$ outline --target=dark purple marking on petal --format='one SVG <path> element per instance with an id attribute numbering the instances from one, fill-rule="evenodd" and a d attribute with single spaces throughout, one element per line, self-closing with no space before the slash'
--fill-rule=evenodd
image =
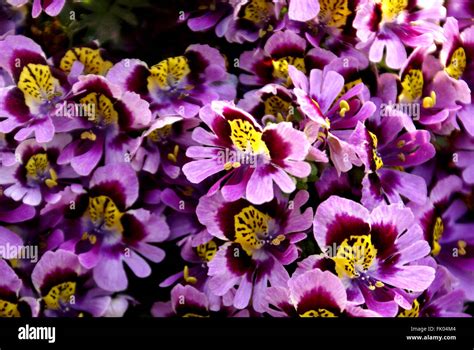
<path id="1" fill-rule="evenodd" d="M 14 303 L 16 303 L 18 299 L 17 295 L 16 294 L 14 290 L 8 289 L 3 286 L 1 287 L 0 288 L 0 300 L 8 301 Z"/>
<path id="2" fill-rule="evenodd" d="M 23 92 L 19 88 L 15 88 L 10 91 L 6 97 L 5 108 L 7 112 L 16 117 L 16 120 L 21 123 L 24 123 L 28 121 L 32 118 L 29 108 L 25 103 Z"/>
<path id="3" fill-rule="evenodd" d="M 372 225 L 371 236 L 371 240 L 373 244 L 377 250 L 377 258 L 382 259 L 388 258 L 391 254 L 395 253 L 395 241 L 399 234 L 396 227 L 394 223 L 377 223 Z"/>
<path id="4" fill-rule="evenodd" d="M 379 29 L 380 22 L 382 21 L 382 11 L 381 4 L 377 2 L 374 7 L 369 23 L 368 22 L 371 31 L 376 33 Z"/>
<path id="5" fill-rule="evenodd" d="M 435 225 L 436 217 L 436 211 L 435 209 L 431 209 L 423 214 L 423 215 L 420 219 L 420 225 L 423 231 L 424 236 L 425 240 L 429 242 L 430 246 L 433 239 L 433 230 Z"/>
<path id="6" fill-rule="evenodd" d="M 233 144 L 230 138 L 231 133 L 231 129 L 229 124 L 226 119 L 222 118 L 218 116 L 214 120 L 212 124 L 212 129 L 217 136 L 218 138 L 219 145 L 223 147 L 230 148 L 231 148 Z"/>
<path id="7" fill-rule="evenodd" d="M 285 167 L 284 160 L 288 157 L 291 152 L 291 145 L 282 138 L 275 129 L 268 129 L 263 133 L 262 137 L 262 141 L 264 141 L 270 153 L 271 158 L 273 163 L 281 167 Z"/>
<path id="8" fill-rule="evenodd" d="M 46 65 L 47 63 L 43 57 L 37 53 L 32 51 L 26 50 L 14 50 L 11 55 L 10 63 L 10 68 L 15 82 L 18 82 L 21 73 L 24 67 L 30 63 L 35 64 L 39 64 Z"/>
<path id="9" fill-rule="evenodd" d="M 394 193 L 394 188 L 397 188 L 399 185 L 399 180 L 395 172 L 385 172 L 377 179 L 380 181 L 374 181 L 376 182 L 374 183 L 379 182 L 381 187 L 386 194 L 390 195 Z"/>
<path id="10" fill-rule="evenodd" d="M 127 213 L 122 216 L 121 221 L 122 225 L 124 229 L 123 234 L 123 242 L 130 246 L 133 246 L 142 241 L 146 237 L 147 233 L 143 223 L 138 220 L 134 215 L 128 214 Z M 157 227 L 153 228 L 158 230 L 161 228 Z"/>
<path id="11" fill-rule="evenodd" d="M 297 306 L 297 311 L 299 315 L 303 314 L 308 311 L 312 310 L 325 309 L 336 314 L 336 315 L 340 313 L 340 309 L 338 305 L 331 294 L 326 290 L 321 287 L 317 287 L 305 293 L 302 297 Z"/>
<path id="12" fill-rule="evenodd" d="M 359 218 L 349 215 L 351 214 L 344 213 L 342 214 L 337 214 L 334 219 L 333 223 L 328 226 L 327 231 L 327 236 L 326 241 L 328 245 L 335 243 L 340 245 L 345 239 L 349 239 L 351 235 L 352 236 L 366 235 L 370 233 L 370 225 L 366 222 Z"/>
<path id="13" fill-rule="evenodd" d="M 45 277 L 43 283 L 40 287 L 40 291 L 42 296 L 47 295 L 51 288 L 65 282 L 73 282 L 78 280 L 78 276 L 76 272 L 71 269 L 66 267 L 62 268 L 57 268 L 49 272 Z"/>
<path id="14" fill-rule="evenodd" d="M 176 315 L 180 317 L 182 317 L 189 314 L 202 316 L 204 317 L 209 316 L 209 312 L 208 311 L 204 306 L 197 303 L 192 300 L 189 300 L 189 298 L 184 298 L 185 300 L 184 304 L 180 304 L 179 302 L 175 304 Z"/>
<path id="15" fill-rule="evenodd" d="M 244 274 L 255 270 L 255 264 L 251 257 L 241 248 L 239 244 L 231 244 L 226 251 L 227 266 L 230 271 L 236 275 L 239 276 Z"/>
<path id="16" fill-rule="evenodd" d="M 111 198 L 114 202 L 114 203 L 121 212 L 125 211 L 126 207 L 126 202 L 124 193 L 125 191 L 123 184 L 115 180 L 111 181 L 106 181 L 99 184 L 90 189 L 89 194 L 90 197 L 107 196 Z"/>
<path id="17" fill-rule="evenodd" d="M 132 91 L 144 96 L 148 94 L 147 79 L 150 74 L 149 70 L 145 67 L 141 65 L 137 65 L 131 73 L 129 77 L 126 82 L 126 86 L 129 91 Z"/>
<path id="18" fill-rule="evenodd" d="M 234 202 L 223 203 L 225 204 L 217 210 L 219 211 L 216 214 L 216 220 L 218 221 L 219 227 L 226 237 L 232 242 L 235 238 L 235 234 L 234 217 L 244 209 L 250 205 L 247 201 L 241 199 Z"/>
<path id="19" fill-rule="evenodd" d="M 198 52 L 193 50 L 189 50 L 184 54 L 188 60 L 188 64 L 190 69 L 190 72 L 188 76 L 193 83 L 202 83 L 204 80 L 202 76 L 207 67 L 214 62 L 209 62 Z"/>
<path id="20" fill-rule="evenodd" d="M 263 60 L 258 61 L 254 66 L 253 69 L 256 75 L 264 81 L 267 82 L 271 82 L 274 80 L 273 75 L 273 63 L 271 58 L 266 58 Z"/>

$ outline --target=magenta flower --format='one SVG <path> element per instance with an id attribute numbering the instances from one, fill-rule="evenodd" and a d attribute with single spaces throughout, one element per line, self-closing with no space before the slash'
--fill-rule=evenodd
<path id="1" fill-rule="evenodd" d="M 207 45 L 194 44 L 189 46 L 183 55 L 166 58 L 150 68 L 146 63 L 135 59 L 126 59 L 119 62 L 108 72 L 107 79 L 111 82 L 120 86 L 126 91 L 132 91 L 139 94 L 150 103 L 150 108 L 155 115 L 166 116 L 172 116 L 179 115 L 185 118 L 191 118 L 198 114 L 200 107 L 216 99 L 232 100 L 236 95 L 234 77 L 227 73 L 224 57 L 215 49 Z"/>
<path id="2" fill-rule="evenodd" d="M 270 287 L 267 291 L 267 298 L 270 305 L 267 312 L 273 316 L 278 317 L 338 317 L 344 315 L 351 317 L 375 317 L 380 316 L 375 312 L 364 309 L 348 302 L 345 287 L 339 278 L 335 275 L 328 271 L 322 271 L 318 269 L 314 269 L 295 275 L 289 279 L 287 287 Z"/>
<path id="3" fill-rule="evenodd" d="M 0 184 L 4 186 L 4 195 L 11 198 L 16 201 L 21 201 L 25 204 L 33 206 L 38 206 L 43 200 L 54 203 L 61 199 L 59 193 L 64 187 L 63 180 L 77 178 L 78 176 L 72 169 L 67 166 L 58 164 L 58 157 L 65 146 L 71 142 L 72 138 L 70 135 L 62 134 L 58 134 L 50 142 L 39 145 L 32 139 L 26 140 L 19 144 L 15 152 L 15 159 L 19 160 L 8 167 L 5 163 L 0 172 L 2 175 L 0 179 Z"/>
<path id="4" fill-rule="evenodd" d="M 330 157 L 338 173 L 345 172 L 351 169 L 353 165 L 359 166 L 362 164 L 356 151 L 350 141 L 350 136 L 359 121 L 363 121 L 370 117 L 375 110 L 375 106 L 371 101 L 367 101 L 368 92 L 366 87 L 361 83 L 345 87 L 343 75 L 331 70 L 319 70 L 315 69 L 310 72 L 309 79 L 295 68 L 290 66 L 289 71 L 295 86 L 294 91 L 301 109 L 306 117 L 310 120 L 307 130 L 314 129 L 313 133 L 318 135 L 315 146 L 319 147 L 322 144 L 328 147 L 330 152 Z M 319 138 L 321 132 L 323 137 Z"/>
<path id="5" fill-rule="evenodd" d="M 89 75 L 81 77 L 72 89 L 71 96 L 57 107 L 55 122 L 57 130 L 63 132 L 79 131 L 77 139 L 70 143 L 61 153 L 58 159 L 59 164 L 69 164 L 80 175 L 84 176 L 89 175 L 102 159 L 105 152 L 105 163 L 119 163 L 131 160 L 132 151 L 135 150 L 140 140 L 127 134 L 148 127 L 152 118 L 148 103 L 137 94 L 133 92 L 123 90 L 118 86 L 111 83 L 104 77 L 95 75 Z"/>
<path id="6" fill-rule="evenodd" d="M 191 183 L 199 183 L 214 174 L 226 172 L 210 191 L 214 192 L 222 185 L 222 192 L 225 199 L 235 200 L 244 196 L 249 201 L 255 204 L 261 204 L 274 199 L 274 182 L 284 193 L 292 193 L 295 189 L 295 183 L 291 176 L 303 178 L 310 174 L 310 165 L 304 161 L 309 150 L 309 144 L 304 134 L 300 131 L 294 129 L 290 123 L 286 122 L 275 124 L 269 124 L 263 129 L 251 115 L 229 103 L 215 101 L 201 110 L 200 117 L 210 128 L 211 132 L 199 127 L 193 133 L 193 139 L 204 146 L 190 146 L 185 154 L 189 157 L 198 159 L 183 165 L 183 172 Z"/>
<path id="7" fill-rule="evenodd" d="M 93 276 L 95 281 L 100 288 L 110 291 L 120 291 L 126 289 L 128 283 L 123 264 L 126 263 L 138 277 L 147 277 L 151 272 L 150 265 L 143 257 L 153 262 L 158 263 L 164 258 L 165 252 L 152 244 L 166 239 L 169 234 L 169 229 L 164 218 L 159 213 L 155 214 L 141 208 L 136 210 L 131 208 L 138 199 L 139 184 L 136 174 L 128 163 L 119 163 L 109 165 L 96 169 L 91 178 L 88 191 L 78 188 L 70 189 L 70 195 L 63 194 L 63 202 L 48 206 L 42 211 L 42 215 L 50 216 L 51 225 L 60 224 L 64 227 L 64 241 L 60 248 L 76 252 L 81 264 L 85 267 L 93 270 Z M 71 201 L 78 206 L 70 206 Z"/>
<path id="8" fill-rule="evenodd" d="M 32 18 L 38 18 L 43 11 L 48 15 L 53 17 L 58 15 L 61 11 L 65 4 L 66 0 L 45 0 L 47 1 L 39 0 L 33 0 L 32 13 Z M 16 7 L 22 6 L 29 2 L 29 0 L 7 0 L 8 3 Z"/>
<path id="9" fill-rule="evenodd" d="M 0 259 L 0 274 L 2 278 L 0 282 L 0 303 L 1 301 L 0 317 L 38 317 L 40 307 L 38 301 L 34 298 L 30 296 L 22 295 L 23 282 L 17 275 L 13 269 L 9 266 L 6 260 Z"/>
<path id="10" fill-rule="evenodd" d="M 423 238 L 422 229 L 417 224 L 411 210 L 397 205 L 382 205 L 370 211 L 356 202 L 336 196 L 332 196 L 318 206 L 313 224 L 315 239 L 325 254 L 308 258 L 302 268 L 309 269 L 317 267 L 337 274 L 346 288 L 348 300 L 359 305 L 365 302 L 368 308 L 384 316 L 396 316 L 399 306 L 410 310 L 413 298 L 404 291 L 420 292 L 428 288 L 434 278 L 435 272 L 433 267 L 414 264 L 429 254 L 430 250 L 429 244 Z"/>
<path id="11" fill-rule="evenodd" d="M 22 141 L 34 134 L 37 142 L 48 142 L 53 139 L 55 130 L 53 122 L 57 104 L 63 101 L 68 91 L 69 87 L 64 75 L 50 67 L 41 48 L 29 38 L 22 36 L 10 35 L 0 42 L 0 50 L 2 54 L 0 61 L 0 67 L 8 72 L 14 84 L 0 88 L 0 118 L 7 118 L 0 121 L 0 132 L 8 133 L 16 131 L 15 140 Z"/>
<path id="12" fill-rule="evenodd" d="M 436 41 L 442 41 L 442 31 L 437 22 L 446 16 L 446 10 L 442 5 L 442 1 L 436 0 L 428 2 L 424 1 L 393 1 L 385 0 L 381 1 L 369 0 L 363 0 L 359 6 L 353 26 L 357 29 L 357 36 L 361 41 L 356 47 L 367 52 L 370 61 L 378 63 L 384 59 L 389 68 L 397 69 L 401 68 L 407 58 L 406 47 L 428 47 Z"/>
<path id="13" fill-rule="evenodd" d="M 253 308 L 259 312 L 263 312 L 266 304 L 265 297 L 265 291 L 269 282 L 273 286 L 284 285 L 289 276 L 284 266 L 294 262 L 298 256 L 298 251 L 295 243 L 306 237 L 305 231 L 311 227 L 312 208 L 302 209 L 309 197 L 307 192 L 299 191 L 290 203 L 287 198 L 276 198 L 271 202 L 260 205 L 255 205 L 243 199 L 231 202 L 226 202 L 220 193 L 207 197 L 202 197 L 196 210 L 199 220 L 204 224 L 211 235 L 224 242 L 208 265 L 209 269 L 209 288 L 216 295 L 224 297 L 224 301 L 229 298 L 233 306 L 239 309 L 246 308 L 252 299 Z M 236 285 L 235 295 L 232 293 Z"/>

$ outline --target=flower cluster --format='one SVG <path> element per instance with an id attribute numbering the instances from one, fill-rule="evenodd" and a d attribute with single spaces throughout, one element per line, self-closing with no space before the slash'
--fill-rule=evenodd
<path id="1" fill-rule="evenodd" d="M 42 22 L 52 23 L 71 20 L 78 5 L 61 0 L 8 1 L 0 9 L 0 317 L 62 317 L 142 315 L 185 317 L 262 317 L 418 317 L 469 316 L 468 306 L 474 299 L 474 97 L 474 31 L 467 2 L 434 0 L 236 0 L 204 1 L 176 12 L 173 29 L 195 39 L 169 48 L 156 41 L 153 55 L 135 55 L 84 35 L 52 53 L 38 28 Z M 35 30 L 20 29 L 30 20 Z M 122 6 L 117 11 L 133 11 Z"/>

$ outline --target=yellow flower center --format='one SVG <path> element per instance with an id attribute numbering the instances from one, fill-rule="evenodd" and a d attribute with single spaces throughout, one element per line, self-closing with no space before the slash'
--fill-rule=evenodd
<path id="1" fill-rule="evenodd" d="M 320 11 L 318 17 L 320 21 L 331 27 L 340 28 L 345 26 L 347 22 L 347 18 L 352 14 L 348 7 L 348 0 L 320 0 Z"/>
<path id="2" fill-rule="evenodd" d="M 63 57 L 60 62 L 60 69 L 70 74 L 70 72 L 74 63 L 78 61 L 84 65 L 84 74 L 105 75 L 109 69 L 113 66 L 113 63 L 102 58 L 99 49 L 95 49 L 84 47 L 79 48 L 73 48 L 67 51 Z"/>
<path id="3" fill-rule="evenodd" d="M 377 149 L 378 145 L 378 140 L 377 136 L 373 133 L 369 131 L 369 135 L 371 136 L 372 142 L 372 154 L 373 160 L 375 164 L 375 170 L 378 170 L 382 168 L 384 164 L 382 159 L 378 153 Z"/>
<path id="4" fill-rule="evenodd" d="M 269 234 L 268 230 L 271 217 L 252 206 L 250 206 L 245 208 L 239 213 L 234 216 L 235 238 L 235 242 L 240 244 L 242 248 L 247 254 L 252 255 L 253 251 L 262 248 L 265 243 L 265 239 L 268 238 Z"/>
<path id="5" fill-rule="evenodd" d="M 47 153 L 39 153 L 30 157 L 26 163 L 25 167 L 27 178 L 34 180 L 44 179 L 45 184 L 50 188 L 51 188 L 57 185 L 57 174 L 55 170 L 51 168 L 49 163 Z M 49 177 L 45 179 L 45 175 L 49 175 Z"/>
<path id="6" fill-rule="evenodd" d="M 412 102 L 417 100 L 421 98 L 423 90 L 424 80 L 422 71 L 418 69 L 410 69 L 404 78 L 401 84 L 402 86 L 402 92 L 399 97 L 400 101 L 405 102 Z"/>
<path id="7" fill-rule="evenodd" d="M 164 140 L 171 135 L 172 131 L 172 125 L 166 125 L 161 128 L 153 130 L 148 136 L 149 139 L 154 142 L 159 142 L 163 140 Z"/>
<path id="8" fill-rule="evenodd" d="M 265 115 L 271 115 L 276 117 L 278 121 L 283 121 L 287 120 L 285 116 L 291 117 L 289 113 L 291 106 L 291 102 L 286 101 L 278 96 L 274 95 L 264 100 L 264 111 Z"/>
<path id="9" fill-rule="evenodd" d="M 208 262 L 212 260 L 217 252 L 217 246 L 216 241 L 212 240 L 204 244 L 198 245 L 196 248 L 197 254 L 204 262 Z"/>
<path id="10" fill-rule="evenodd" d="M 148 90 L 151 91 L 158 89 L 165 90 L 169 90 L 174 87 L 188 75 L 191 71 L 188 62 L 187 58 L 184 56 L 177 56 L 168 58 L 151 67 L 150 70 L 151 75 L 148 78 Z"/>
<path id="11" fill-rule="evenodd" d="M 300 317 L 305 318 L 310 318 L 319 317 L 330 318 L 337 317 L 334 313 L 328 310 L 323 308 L 319 308 L 318 310 L 311 310 L 307 311 L 304 313 L 299 315 Z"/>
<path id="12" fill-rule="evenodd" d="M 56 310 L 60 308 L 61 304 L 70 302 L 76 291 L 76 282 L 63 282 L 51 288 L 47 295 L 43 297 L 45 303 L 47 308 L 51 309 Z"/>
<path id="13" fill-rule="evenodd" d="M 124 215 L 119 210 L 116 205 L 110 197 L 101 195 L 101 196 L 89 198 L 88 212 L 91 222 L 97 227 L 103 227 L 108 230 L 123 233 L 123 227 L 121 223 L 121 217 Z"/>
<path id="14" fill-rule="evenodd" d="M 465 51 L 462 47 L 458 47 L 453 53 L 450 60 L 449 64 L 446 66 L 445 70 L 448 75 L 456 79 L 459 79 L 465 71 L 467 59 L 466 61 L 466 55 Z"/>
<path id="15" fill-rule="evenodd" d="M 419 317 L 420 306 L 419 302 L 415 299 L 412 305 L 412 308 L 408 310 L 404 310 L 400 312 L 397 316 L 398 317 L 405 317 L 403 318 L 410 317 Z"/>
<path id="16" fill-rule="evenodd" d="M 0 299 L 0 317 L 10 318 L 13 317 L 20 317 L 20 314 L 18 309 L 18 305 L 14 303 Z"/>
<path id="17" fill-rule="evenodd" d="M 336 271 L 339 277 L 347 276 L 351 278 L 356 278 L 360 276 L 360 272 L 364 272 L 368 270 L 372 264 L 377 254 L 377 250 L 371 241 L 371 235 L 352 236 L 348 239 L 346 238 L 338 248 L 336 256 L 332 258 L 335 263 Z"/>
<path id="18" fill-rule="evenodd" d="M 269 154 L 269 151 L 266 145 L 262 139 L 262 133 L 256 130 L 254 126 L 247 120 L 236 119 L 228 121 L 231 128 L 231 133 L 230 137 L 234 145 L 240 150 L 246 153 L 259 154 Z"/>
<path id="19" fill-rule="evenodd" d="M 47 101 L 51 101 L 55 96 L 62 95 L 56 90 L 59 86 L 58 80 L 53 77 L 49 66 L 40 64 L 33 64 L 31 63 L 22 68 L 18 83 L 18 87 L 23 93 L 25 98 L 25 102 L 28 107 L 32 108 Z"/>
<path id="20" fill-rule="evenodd" d="M 287 56 L 278 59 L 272 60 L 273 70 L 272 74 L 274 78 L 281 79 L 284 81 L 284 85 L 288 86 L 292 83 L 288 73 L 288 65 L 292 65 L 300 71 L 306 73 L 305 63 L 304 58 L 291 56 Z"/>
<path id="21" fill-rule="evenodd" d="M 244 5 L 243 15 L 242 18 L 256 24 L 264 22 L 268 19 L 272 6 L 272 4 L 266 0 L 250 0 L 249 4 Z"/>
<path id="22" fill-rule="evenodd" d="M 441 217 L 437 217 L 433 228 L 432 249 L 431 254 L 432 252 L 433 256 L 437 256 L 441 250 L 441 246 L 439 242 L 442 237 L 444 230 L 444 224 Z"/>
<path id="23" fill-rule="evenodd" d="M 388 21 L 392 21 L 393 20 L 403 11 L 407 8 L 408 4 L 408 0 L 381 0 L 381 5 L 382 13 L 384 20 Z"/>
<path id="24" fill-rule="evenodd" d="M 94 111 L 94 115 L 89 116 L 89 120 L 93 120 L 96 124 L 102 122 L 106 125 L 118 123 L 118 114 L 114 107 L 114 105 L 110 98 L 100 93 L 93 92 L 80 99 L 80 103 L 88 110 Z"/>

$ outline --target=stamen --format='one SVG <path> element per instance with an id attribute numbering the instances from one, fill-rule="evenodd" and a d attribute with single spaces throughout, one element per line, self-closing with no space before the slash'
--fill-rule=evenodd
<path id="1" fill-rule="evenodd" d="M 177 159 L 179 151 L 179 145 L 175 144 L 177 145 L 174 146 L 173 153 L 168 153 L 167 157 L 168 159 L 169 160 L 175 163 L 177 162 Z"/>
<path id="2" fill-rule="evenodd" d="M 341 117 L 345 117 L 346 112 L 350 111 L 350 107 L 347 101 L 346 100 L 342 100 L 340 103 L 340 111 L 339 113 Z"/>
<path id="3" fill-rule="evenodd" d="M 80 135 L 81 139 L 88 139 L 92 141 L 95 141 L 97 138 L 95 134 L 91 131 L 86 131 L 84 132 Z"/>
<path id="4" fill-rule="evenodd" d="M 405 154 L 401 153 L 400 152 L 397 156 L 400 161 L 404 162 L 406 161 L 406 157 Z"/>
<path id="5" fill-rule="evenodd" d="M 286 237 L 282 234 L 279 235 L 271 241 L 271 244 L 277 246 L 278 246 L 284 241 Z"/>
<path id="6" fill-rule="evenodd" d="M 50 188 L 52 188 L 58 185 L 57 181 L 57 174 L 53 168 L 50 168 L 49 170 L 50 176 L 51 178 L 45 180 L 45 184 Z"/>
<path id="7" fill-rule="evenodd" d="M 432 235 L 433 233 L 432 244 L 432 250 L 431 252 L 433 256 L 437 256 L 440 252 L 441 250 L 441 246 L 439 242 L 442 237 L 444 230 L 444 224 L 441 217 L 437 217 L 434 225 Z"/>
<path id="8" fill-rule="evenodd" d="M 198 280 L 194 277 L 189 275 L 189 269 L 187 265 L 186 266 L 185 264 L 183 272 L 185 282 L 191 284 L 195 284 L 197 281 Z"/>
<path id="9" fill-rule="evenodd" d="M 424 108 L 431 108 L 435 106 L 436 102 L 436 95 L 435 91 L 431 91 L 430 97 L 427 97 L 423 98 L 423 100 L 422 104 Z"/>
<path id="10" fill-rule="evenodd" d="M 397 147 L 399 148 L 403 148 L 405 146 L 406 142 L 405 140 L 400 140 L 399 142 L 398 140 Z"/>
<path id="11" fill-rule="evenodd" d="M 464 255 L 466 255 L 466 250 L 464 249 L 468 246 L 467 245 L 466 241 L 462 240 L 458 240 L 457 244 L 459 249 L 458 248 L 458 253 L 463 256 Z"/>

